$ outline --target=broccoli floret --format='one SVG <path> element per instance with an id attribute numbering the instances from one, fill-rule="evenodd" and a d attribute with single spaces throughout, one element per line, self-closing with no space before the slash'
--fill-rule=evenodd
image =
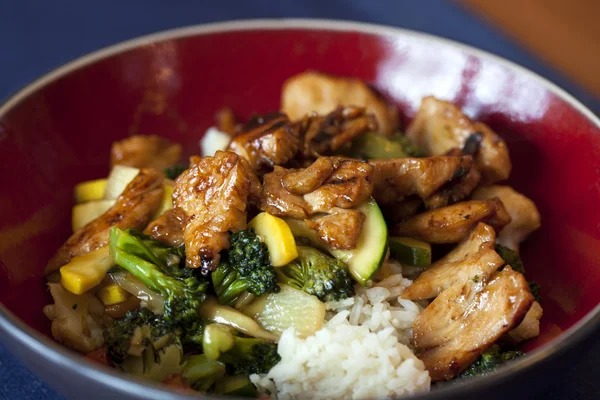
<path id="1" fill-rule="evenodd" d="M 521 259 L 518 253 L 502 245 L 496 244 L 495 249 L 498 254 L 504 261 L 506 265 L 510 265 L 514 271 L 520 272 L 521 274 L 525 274 L 525 270 Z"/>
<path id="2" fill-rule="evenodd" d="M 136 350 L 132 348 L 132 339 L 141 346 L 156 342 L 159 338 L 167 337 L 167 341 L 178 341 L 179 335 L 176 326 L 172 323 L 165 320 L 162 316 L 156 315 L 146 308 L 141 308 L 137 310 L 127 312 L 124 318 L 114 321 L 104 332 L 104 337 L 108 355 L 110 359 L 116 366 L 120 366 L 127 357 L 132 353 L 138 353 L 140 356 L 143 349 Z"/>
<path id="3" fill-rule="evenodd" d="M 170 167 L 164 169 L 164 173 L 167 178 L 173 180 L 175 180 L 179 175 L 189 168 L 183 164 L 178 163 Z"/>
<path id="4" fill-rule="evenodd" d="M 150 289 L 161 294 L 165 298 L 164 313 L 165 320 L 174 323 L 184 331 L 189 340 L 198 341 L 197 335 L 202 329 L 202 322 L 198 315 L 198 311 L 206 297 L 205 293 L 208 285 L 206 281 L 195 276 L 193 272 L 179 267 L 182 258 L 179 249 L 174 249 L 133 230 L 122 230 L 113 226 L 110 232 L 110 252 L 117 265 L 123 268 L 139 279 Z"/>
<path id="5" fill-rule="evenodd" d="M 203 349 L 204 353 L 208 358 L 219 361 L 225 364 L 230 375 L 248 375 L 256 373 L 266 373 L 281 359 L 277 352 L 277 348 L 276 344 L 265 339 L 241 337 L 231 328 L 227 326 L 219 324 L 211 324 L 206 326 L 204 333 Z"/>
<path id="6" fill-rule="evenodd" d="M 498 244 L 496 244 L 495 250 L 501 257 L 504 261 L 506 265 L 510 265 L 512 269 L 525 275 L 525 271 L 522 260 L 519 254 L 513 250 Z M 536 301 L 541 302 L 540 291 L 540 285 L 533 281 L 528 282 L 531 293 L 535 296 Z"/>
<path id="7" fill-rule="evenodd" d="M 531 292 L 537 302 L 539 302 L 541 301 L 540 292 L 540 285 L 537 283 L 533 281 L 528 281 L 528 284 Z"/>
<path id="8" fill-rule="evenodd" d="M 341 261 L 327 255 L 314 248 L 303 246 L 297 246 L 298 253 L 298 257 L 286 266 L 277 269 L 277 273 L 279 282 L 293 287 L 315 296 L 323 301 L 340 300 L 354 295 L 354 282 L 350 275 L 346 265 Z"/>
<path id="9" fill-rule="evenodd" d="M 268 248 L 250 228 L 230 235 L 230 248 L 223 252 L 220 265 L 211 274 L 212 283 L 220 303 L 228 305 L 233 305 L 240 295 L 247 291 L 257 296 L 267 293 L 279 291 L 274 267 L 270 264 Z"/>
<path id="10" fill-rule="evenodd" d="M 513 350 L 507 351 L 502 351 L 499 345 L 493 345 L 489 350 L 482 354 L 483 355 L 466 370 L 456 377 L 457 379 L 461 379 L 487 375 L 495 371 L 498 367 L 507 362 L 524 355 L 522 352 Z"/>

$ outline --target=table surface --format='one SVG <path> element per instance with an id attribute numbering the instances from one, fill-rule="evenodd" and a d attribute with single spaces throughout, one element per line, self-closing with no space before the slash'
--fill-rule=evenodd
<path id="1" fill-rule="evenodd" d="M 598 114 L 600 110 L 600 101 L 575 85 L 457 4 L 440 0 L 402 1 L 386 0 L 328 0 L 281 1 L 258 0 L 251 1 L 237 0 L 202 1 L 192 0 L 161 1 L 157 0 L 105 0 L 101 2 L 84 2 L 73 0 L 38 1 L 28 0 L 3 0 L 0 4 L 0 99 L 5 98 L 39 76 L 77 57 L 111 44 L 141 35 L 181 26 L 235 19 L 262 18 L 325 18 L 363 21 L 413 29 L 442 36 L 475 46 L 514 61 L 548 78 L 571 93 Z M 596 367 L 600 362 L 600 341 L 575 362 L 564 369 L 564 376 L 558 379 L 536 398 L 541 400 L 596 399 L 600 393 L 600 382 Z M 32 374 L 12 356 L 0 342 L 0 399 L 62 399 L 54 391 Z"/>

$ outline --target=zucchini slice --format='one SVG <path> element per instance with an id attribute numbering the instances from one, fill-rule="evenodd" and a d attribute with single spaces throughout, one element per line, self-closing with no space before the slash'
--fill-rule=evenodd
<path id="1" fill-rule="evenodd" d="M 370 199 L 357 208 L 366 215 L 362 231 L 355 249 L 349 250 L 341 250 L 331 249 L 319 239 L 315 231 L 311 230 L 303 220 L 297 220 L 287 219 L 286 221 L 295 237 L 301 237 L 309 240 L 314 247 L 327 251 L 336 258 L 346 263 L 354 279 L 365 286 L 369 280 L 377 271 L 383 263 L 386 257 L 387 247 L 388 232 L 386 223 L 379 207 L 373 198 Z"/>
<path id="2" fill-rule="evenodd" d="M 429 243 L 408 237 L 389 237 L 389 244 L 391 256 L 402 264 L 414 266 L 425 267 L 429 266 L 431 263 L 431 246 Z"/>

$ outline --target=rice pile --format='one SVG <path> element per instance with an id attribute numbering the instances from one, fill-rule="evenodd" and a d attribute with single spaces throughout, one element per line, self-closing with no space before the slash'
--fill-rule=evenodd
<path id="1" fill-rule="evenodd" d="M 259 390 L 275 399 L 326 399 L 349 398 L 355 399 L 380 398 L 429 391 L 430 378 L 422 363 L 409 347 L 412 322 L 423 308 L 415 302 L 399 299 L 400 294 L 412 283 L 400 274 L 393 274 L 369 289 L 358 286 L 356 296 L 340 301 L 327 303 L 328 313 L 324 327 L 313 336 L 303 339 L 296 336 L 293 328 L 283 332 L 278 347 L 282 360 L 265 375 L 253 375 L 249 377 Z"/>

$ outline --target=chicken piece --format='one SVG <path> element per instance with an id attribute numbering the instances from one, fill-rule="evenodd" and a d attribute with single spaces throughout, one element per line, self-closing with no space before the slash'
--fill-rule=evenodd
<path id="1" fill-rule="evenodd" d="M 159 207 L 162 200 L 164 175 L 156 169 L 142 169 L 138 174 L 126 187 L 123 192 L 117 199 L 115 205 L 102 215 L 76 231 L 57 251 L 45 268 L 45 274 L 52 273 L 69 262 L 73 257 L 83 255 L 107 245 L 109 241 L 109 232 L 111 227 L 115 226 L 121 229 L 133 228 L 131 229 L 141 230 L 146 226 Z"/>
<path id="2" fill-rule="evenodd" d="M 465 283 L 456 283 L 440 294 L 416 319 L 413 324 L 413 342 L 417 351 L 417 355 L 424 363 L 433 381 L 450 380 L 464 370 L 503 335 L 520 324 L 533 303 L 534 298 L 523 275 L 507 266 L 487 284 L 470 280 Z"/>
<path id="3" fill-rule="evenodd" d="M 264 175 L 261 195 L 260 200 L 260 209 L 270 214 L 281 217 L 287 217 L 299 219 L 304 219 L 309 217 L 309 206 L 301 195 L 291 193 L 284 185 L 284 179 L 288 173 L 296 173 L 296 170 L 291 172 L 283 167 L 275 166 L 273 172 Z"/>
<path id="4" fill-rule="evenodd" d="M 183 232 L 186 249 L 186 265 L 190 268 L 202 268 L 203 273 L 213 270 L 218 266 L 220 251 L 229 247 L 229 231 L 237 232 L 246 228 L 246 211 L 248 196 L 250 188 L 250 179 L 238 155 L 232 152 L 217 151 L 213 157 L 205 157 L 200 159 L 178 177 L 175 182 L 173 197 L 173 206 L 183 212 L 186 221 Z"/>
<path id="5" fill-rule="evenodd" d="M 183 226 L 185 226 L 185 216 L 180 209 L 170 209 L 161 214 L 157 219 L 148 224 L 143 233 L 152 237 L 173 247 L 178 247 L 184 244 L 183 230 Z"/>
<path id="6" fill-rule="evenodd" d="M 469 280 L 486 282 L 493 273 L 504 264 L 503 259 L 494 251 L 496 234 L 492 227 L 480 222 L 470 235 L 445 256 L 430 266 L 403 292 L 402 297 L 411 300 L 421 300 L 433 298 L 437 296 L 453 284 L 458 283 L 463 284 Z"/>
<path id="7" fill-rule="evenodd" d="M 277 113 L 274 113 L 263 116 L 253 118 L 242 130 L 239 134 L 235 136 L 229 145 L 227 150 L 237 154 L 249 162 L 249 164 L 254 171 L 261 171 L 268 168 L 269 169 L 276 165 L 281 165 L 285 164 L 295 156 L 298 150 L 299 140 L 297 134 L 288 118 L 285 114 Z"/>
<path id="8" fill-rule="evenodd" d="M 423 205 L 423 201 L 419 197 L 415 195 L 402 200 L 397 203 L 380 206 L 385 217 L 385 220 L 392 223 L 397 223 L 405 220 L 417 214 Z"/>
<path id="9" fill-rule="evenodd" d="M 365 216 L 360 210 L 352 209 L 332 208 L 329 215 L 320 216 L 305 220 L 308 227 L 316 231 L 320 239 L 333 249 L 355 249 L 362 230 Z"/>
<path id="10" fill-rule="evenodd" d="M 55 340 L 74 350 L 86 354 L 99 348 L 104 344 L 103 331 L 104 324 L 103 319 L 104 307 L 96 297 L 87 293 L 80 295 L 76 295 L 68 291 L 59 283 L 49 283 L 48 286 L 54 302 L 55 303 L 44 306 L 43 311 L 46 317 L 52 321 L 51 332 Z"/>
<path id="11" fill-rule="evenodd" d="M 322 240 L 340 248 L 354 248 L 363 224 L 358 214 L 343 212 L 361 204 L 368 199 L 372 192 L 372 167 L 365 162 L 337 157 L 320 157 L 310 166 L 304 169 L 287 169 L 276 166 L 273 172 L 264 175 L 260 209 L 276 216 L 307 220 L 312 215 L 319 214 L 316 218 L 306 222 L 317 231 Z"/>
<path id="12" fill-rule="evenodd" d="M 509 332 L 508 335 L 509 340 L 515 344 L 537 337 L 540 333 L 540 321 L 543 314 L 543 310 L 540 304 L 536 300 L 533 304 L 525 316 L 522 322 L 514 329 Z"/>
<path id="13" fill-rule="evenodd" d="M 498 237 L 498 243 L 515 251 L 519 251 L 519 244 L 525 240 L 530 234 L 541 226 L 541 220 L 539 212 L 533 201 L 508 186 L 499 186 L 495 186 L 481 187 L 474 191 L 472 198 L 478 200 L 484 200 L 492 198 L 499 198 L 503 203 L 508 213 L 511 217 L 511 221 L 500 233 Z"/>
<path id="14" fill-rule="evenodd" d="M 382 160 L 369 160 L 368 163 L 374 167 L 374 185 L 373 196 L 378 203 L 383 205 L 396 203 L 411 195 L 417 195 L 422 198 L 427 198 L 431 196 L 448 183 L 467 174 L 472 165 L 472 156 L 437 156 L 425 158 L 409 158 Z"/>
<path id="15" fill-rule="evenodd" d="M 360 205 L 372 194 L 372 167 L 365 162 L 337 157 L 321 157 L 306 169 L 287 169 L 280 167 L 275 167 L 274 171 L 264 176 L 261 200 L 261 209 L 273 215 L 300 219 L 304 219 L 316 213 L 328 213 L 332 208 L 336 207 L 348 209 Z"/>
<path id="16" fill-rule="evenodd" d="M 420 108 L 413 121 L 407 129 L 406 134 L 420 150 L 429 155 L 442 155 L 455 148 L 463 148 L 468 138 L 474 133 L 481 133 L 480 149 L 475 155 L 475 163 L 482 176 L 482 183 L 489 184 L 509 178 L 511 168 L 511 163 L 508 148 L 505 142 L 485 124 L 477 122 L 473 122 L 460 111 L 454 104 L 431 97 L 427 97 L 422 100 Z"/>
<path id="17" fill-rule="evenodd" d="M 331 155 L 344 146 L 349 144 L 356 137 L 364 133 L 377 130 L 377 126 L 376 122 L 371 114 L 367 114 L 364 108 L 354 107 L 339 107 L 330 113 L 324 116 L 313 113 L 307 115 L 300 121 L 296 125 L 299 135 L 302 139 L 300 150 L 305 159 L 312 159 L 320 156 Z"/>
<path id="18" fill-rule="evenodd" d="M 283 86 L 281 99 L 282 111 L 290 116 L 291 120 L 296 120 L 311 112 L 322 114 L 329 113 L 339 106 L 352 106 L 365 107 L 368 113 L 373 113 L 383 133 L 389 135 L 395 132 L 398 126 L 398 113 L 396 108 L 385 101 L 374 91 L 370 88 L 360 79 L 335 77 L 326 74 L 314 72 L 305 72 L 288 78 Z"/>
<path id="19" fill-rule="evenodd" d="M 476 167 L 472 167 L 466 174 L 459 178 L 453 180 L 446 185 L 438 192 L 424 200 L 425 206 L 428 209 L 433 209 L 442 207 L 462 201 L 470 195 L 479 182 L 481 176 Z"/>
<path id="20" fill-rule="evenodd" d="M 424 212 L 408 219 L 393 226 L 391 230 L 393 235 L 411 237 L 431 243 L 441 244 L 446 243 L 456 243 L 464 239 L 479 222 L 485 222 L 498 231 L 510 222 L 510 216 L 499 199 L 473 200 Z"/>
<path id="21" fill-rule="evenodd" d="M 337 160 L 333 162 L 336 166 L 333 172 L 323 183 L 320 187 L 303 196 L 309 207 L 311 214 L 322 212 L 329 212 L 332 208 L 337 207 L 346 209 L 355 207 L 363 203 L 371 196 L 373 189 L 373 168 L 368 163 L 356 160 Z"/>
<path id="22" fill-rule="evenodd" d="M 182 150 L 181 145 L 172 142 L 165 138 L 153 135 L 148 136 L 144 135 L 136 135 L 113 143 L 111 151 L 111 167 L 117 165 L 121 165 L 139 168 L 155 168 L 162 171 L 165 168 L 170 167 L 175 164 L 180 160 Z"/>
<path id="23" fill-rule="evenodd" d="M 229 108 L 224 108 L 219 110 L 218 110 L 215 117 L 217 129 L 222 132 L 228 133 L 227 134 L 232 137 L 235 136 L 238 124 L 233 111 Z"/>

